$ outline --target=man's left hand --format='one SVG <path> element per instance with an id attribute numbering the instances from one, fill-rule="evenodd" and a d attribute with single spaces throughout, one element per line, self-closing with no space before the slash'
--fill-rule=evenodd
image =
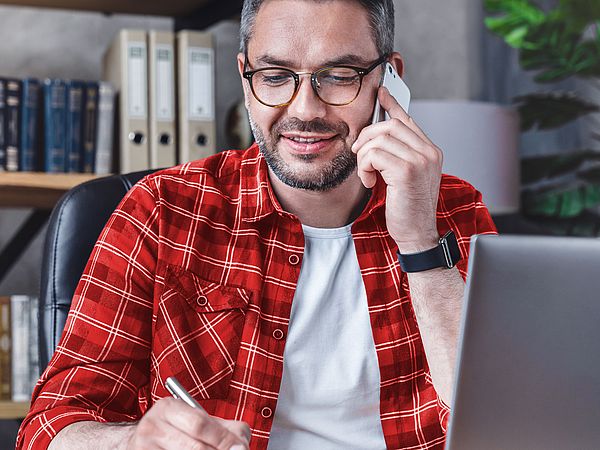
<path id="1" fill-rule="evenodd" d="M 436 224 L 436 213 L 440 182 L 443 156 L 441 150 L 435 146 L 385 88 L 380 87 L 378 93 L 380 103 L 390 116 L 389 120 L 367 126 L 362 130 L 351 149 L 357 154 L 358 166 L 358 175 L 365 187 L 372 188 L 376 183 L 378 171 L 387 186 L 386 207 L 386 220 L 388 231 L 397 244 L 401 253 L 412 253 L 426 250 L 437 245 L 439 237 Z"/>

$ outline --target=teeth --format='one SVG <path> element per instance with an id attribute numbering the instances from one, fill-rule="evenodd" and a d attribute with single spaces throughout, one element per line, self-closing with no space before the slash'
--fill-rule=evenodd
<path id="1" fill-rule="evenodd" d="M 322 140 L 323 139 L 309 138 L 305 138 L 291 137 L 290 139 L 296 142 L 301 143 L 314 143 Z"/>

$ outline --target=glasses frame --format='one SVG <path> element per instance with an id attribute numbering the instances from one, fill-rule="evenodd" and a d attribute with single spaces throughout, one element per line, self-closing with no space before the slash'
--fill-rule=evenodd
<path id="1" fill-rule="evenodd" d="M 244 78 L 248 80 L 253 95 L 258 102 L 266 106 L 276 108 L 287 106 L 293 102 L 299 90 L 300 82 L 300 75 L 310 75 L 311 85 L 314 92 L 323 103 L 333 106 L 345 106 L 353 102 L 359 96 L 362 86 L 363 78 L 379 66 L 387 61 L 389 55 L 381 55 L 373 64 L 366 68 L 358 67 L 350 65 L 337 65 L 322 67 L 313 72 L 303 71 L 305 72 L 296 72 L 287 68 L 275 66 L 266 67 L 254 70 L 246 70 L 249 63 L 247 54 L 245 54 L 244 70 L 242 74 Z M 325 101 L 319 94 L 317 79 L 318 75 L 324 71 L 333 69 L 334 68 L 341 68 L 352 69 L 356 71 L 359 77 L 359 87 L 355 96 L 350 101 L 343 103 L 333 103 Z M 267 70 L 281 70 L 291 74 L 295 83 L 294 92 L 290 100 L 284 103 L 273 105 L 267 103 L 261 100 L 257 95 L 254 89 L 252 79 L 255 74 Z"/>

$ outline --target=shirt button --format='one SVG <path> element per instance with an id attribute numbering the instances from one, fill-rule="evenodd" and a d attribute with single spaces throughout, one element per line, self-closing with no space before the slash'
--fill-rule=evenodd
<path id="1" fill-rule="evenodd" d="M 284 332 L 280 329 L 275 329 L 272 334 L 273 336 L 276 340 L 280 340 L 283 339 L 284 335 Z"/>
<path id="2" fill-rule="evenodd" d="M 271 417 L 272 415 L 272 410 L 268 407 L 264 407 L 261 411 L 261 413 L 262 417 L 267 418 Z"/>
<path id="3" fill-rule="evenodd" d="M 208 299 L 204 296 L 200 296 L 197 300 L 197 304 L 202 307 L 206 306 L 208 302 Z"/>
<path id="4" fill-rule="evenodd" d="M 291 265 L 296 265 L 299 263 L 300 259 L 298 255 L 294 254 L 293 254 L 291 255 L 290 255 L 288 260 Z"/>

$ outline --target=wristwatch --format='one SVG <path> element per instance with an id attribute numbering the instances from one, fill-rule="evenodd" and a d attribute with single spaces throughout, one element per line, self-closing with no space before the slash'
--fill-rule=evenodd
<path id="1" fill-rule="evenodd" d="M 444 236 L 440 238 L 438 246 L 428 250 L 421 252 L 409 254 L 402 254 L 398 251 L 398 258 L 401 268 L 405 272 L 419 272 L 441 267 L 446 268 L 452 268 L 461 260 L 461 254 L 454 231 L 450 230 Z"/>

